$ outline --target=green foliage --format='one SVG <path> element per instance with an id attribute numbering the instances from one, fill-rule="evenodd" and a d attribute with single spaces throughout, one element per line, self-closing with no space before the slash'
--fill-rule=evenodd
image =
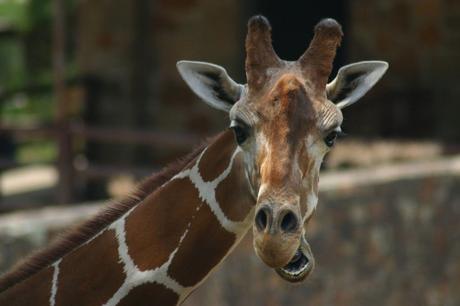
<path id="1" fill-rule="evenodd" d="M 29 24 L 27 17 L 27 4 L 30 2 L 27 0 L 0 0 L 0 23 L 1 25 L 19 30 L 24 31 L 28 28 Z"/>
<path id="2" fill-rule="evenodd" d="M 52 80 L 47 76 L 51 75 L 51 50 L 52 44 L 51 40 L 52 10 L 52 0 L 0 0 L 0 31 L 9 31 L 15 34 L 4 37 L 0 36 L 0 70 L 0 90 L 9 90 L 24 87 L 26 83 L 39 84 Z"/>
<path id="3" fill-rule="evenodd" d="M 17 154 L 17 161 L 22 164 L 39 163 L 46 163 L 53 162 L 57 157 L 57 151 L 56 142 L 49 140 L 35 140 L 33 141 L 28 141 L 20 145 Z"/>
<path id="4" fill-rule="evenodd" d="M 0 42 L 0 91 L 19 87 L 24 84 L 26 72 L 25 69 L 24 54 L 22 45 L 15 40 L 4 40 Z"/>
<path id="5" fill-rule="evenodd" d="M 54 104 L 52 88 L 52 29 L 53 19 L 52 0 L 0 0 L 0 34 L 7 33 L 7 35 L 0 35 L 0 122 L 5 125 L 16 126 L 48 125 L 53 122 Z M 53 140 L 41 140 L 17 140 L 17 161 L 22 163 L 49 162 L 55 160 L 57 150 Z M 67 17 L 71 17 L 76 5 L 76 1 L 72 0 L 65 1 L 67 11 Z M 68 64 L 68 75 L 76 75 L 76 66 Z M 69 25 L 68 32 L 71 28 L 72 20 L 67 19 Z"/>
<path id="6" fill-rule="evenodd" d="M 0 109 L 2 122 L 14 125 L 44 123 L 51 121 L 52 117 L 52 97 L 51 90 L 52 86 L 51 47 L 52 0 L 0 0 L 0 30 L 8 30 L 15 34 L 4 37 L 0 36 L 0 75 Z M 25 89 L 45 85 L 49 84 L 49 92 L 32 93 Z"/>
<path id="7" fill-rule="evenodd" d="M 52 21 L 52 1 L 48 0 L 44 1 L 45 0 L 30 0 L 26 2 L 28 2 L 27 15 L 28 24 L 30 25 L 30 29 L 41 25 L 41 26 L 45 25 L 50 26 Z"/>
<path id="8" fill-rule="evenodd" d="M 6 26 L 23 33 L 29 31 L 38 25 L 50 23 L 52 16 L 52 2 L 48 0 L 0 0 L 0 25 Z"/>
<path id="9" fill-rule="evenodd" d="M 6 36 L 0 36 L 0 76 L 0 121 L 4 124 L 14 126 L 25 126 L 41 124 L 51 122 L 53 114 L 52 99 L 52 91 L 33 94 L 22 89 L 41 84 L 51 83 L 51 67 L 50 63 L 51 51 L 50 37 L 52 20 L 51 1 L 47 0 L 0 0 L 0 31 L 12 33 Z M 56 157 L 56 149 L 52 140 L 36 140 L 20 141 L 17 145 L 17 151 L 16 160 L 21 163 L 50 162 Z"/>
<path id="10" fill-rule="evenodd" d="M 53 102 L 51 93 L 47 94 L 27 95 L 19 93 L 3 103 L 0 108 L 1 112 L 0 121 L 6 125 L 19 126 L 26 126 L 37 125 L 41 123 L 50 123 L 53 118 Z"/>

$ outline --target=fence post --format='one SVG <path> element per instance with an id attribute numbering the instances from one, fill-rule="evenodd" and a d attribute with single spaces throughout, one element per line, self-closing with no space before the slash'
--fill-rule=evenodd
<path id="1" fill-rule="evenodd" d="M 65 98 L 66 87 L 65 80 L 65 47 L 66 43 L 65 15 L 65 5 L 64 0 L 53 0 L 53 52 L 52 50 L 54 99 L 55 103 L 55 127 L 57 128 L 58 158 L 57 164 L 59 176 L 57 195 L 57 199 L 59 203 L 70 203 L 73 199 L 73 176 L 72 153 L 72 144 L 69 126 L 68 115 Z"/>

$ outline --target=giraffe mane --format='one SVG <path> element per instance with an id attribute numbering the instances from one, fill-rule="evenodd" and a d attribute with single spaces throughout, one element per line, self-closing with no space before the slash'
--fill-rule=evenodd
<path id="1" fill-rule="evenodd" d="M 0 277 L 0 293 L 15 285 L 54 263 L 56 261 L 72 251 L 89 240 L 105 228 L 125 214 L 128 210 L 135 206 L 169 180 L 189 163 L 195 159 L 203 149 L 217 137 L 218 135 L 209 139 L 198 146 L 190 153 L 168 165 L 160 171 L 143 180 L 131 194 L 122 200 L 114 201 L 109 204 L 93 217 L 73 227 L 52 242 L 49 246 L 37 251 L 18 263 L 10 270 Z"/>

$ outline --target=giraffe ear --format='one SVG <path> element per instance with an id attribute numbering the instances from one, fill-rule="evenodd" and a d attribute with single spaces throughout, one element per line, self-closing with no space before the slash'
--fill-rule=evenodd
<path id="1" fill-rule="evenodd" d="M 336 104 L 338 108 L 342 109 L 354 103 L 359 99 L 377 83 L 386 71 L 388 68 L 388 63 L 383 61 L 362 61 L 345 66 L 339 69 L 337 76 L 333 81 L 327 84 L 326 88 L 327 98 Z"/>
<path id="2" fill-rule="evenodd" d="M 209 63 L 193 61 L 179 61 L 176 65 L 181 76 L 196 95 L 203 99 L 206 103 L 215 108 L 228 112 L 235 103 L 239 100 L 243 89 L 243 85 L 238 84 L 229 77 L 226 71 L 223 67 Z"/>

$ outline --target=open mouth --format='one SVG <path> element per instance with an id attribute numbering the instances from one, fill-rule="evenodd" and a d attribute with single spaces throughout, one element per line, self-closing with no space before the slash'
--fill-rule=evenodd
<path id="1" fill-rule="evenodd" d="M 291 282 L 299 282 L 305 279 L 313 269 L 314 265 L 314 260 L 309 246 L 305 239 L 302 239 L 302 243 L 289 263 L 285 266 L 281 268 L 277 268 L 276 272 L 284 279 Z"/>

